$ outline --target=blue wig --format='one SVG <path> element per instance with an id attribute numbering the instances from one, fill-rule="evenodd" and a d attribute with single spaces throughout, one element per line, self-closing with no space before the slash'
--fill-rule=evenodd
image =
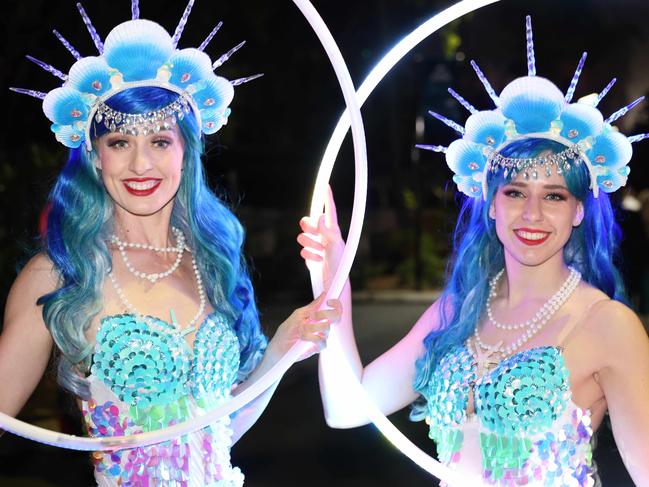
<path id="1" fill-rule="evenodd" d="M 89 394 L 88 385 L 82 376 L 88 371 L 93 345 L 84 337 L 93 319 L 102 310 L 102 289 L 105 278 L 112 265 L 107 239 L 113 232 L 113 203 L 95 169 L 96 151 L 88 153 L 84 147 L 70 150 L 70 156 L 49 197 L 50 208 L 44 242 L 45 249 L 59 275 L 60 287 L 38 300 L 43 306 L 44 320 L 61 353 L 58 377 L 59 385 L 86 399 Z M 252 372 L 261 358 L 268 342 L 261 329 L 252 285 L 242 252 L 244 232 L 238 220 L 219 198 L 209 189 L 201 159 L 204 149 L 201 133 L 194 116 L 188 115 L 178 122 L 185 146 L 181 181 L 174 203 L 171 224 L 183 231 L 196 258 L 210 304 L 227 317 L 239 340 L 241 357 L 238 380 L 242 381 Z M 107 103 L 114 109 L 126 113 L 141 113 L 154 111 L 171 103 L 178 96 L 164 89 L 147 87 L 127 90 L 111 97 Z M 107 133 L 104 126 L 96 123 L 92 128 L 93 138 Z"/>
<path id="2" fill-rule="evenodd" d="M 424 340 L 425 351 L 416 363 L 415 390 L 423 394 L 438 361 L 453 347 L 463 344 L 473 333 L 483 314 L 489 290 L 489 282 L 505 265 L 503 247 L 496 234 L 495 223 L 489 216 L 489 207 L 499 187 L 512 179 L 510 174 L 507 178 L 501 172 L 489 173 L 487 182 L 488 192 L 486 199 L 466 197 L 463 202 L 454 235 L 454 252 L 447 267 L 447 283 L 439 303 L 440 323 L 439 328 L 430 332 Z M 612 299 L 626 301 L 625 289 L 616 263 L 621 233 L 608 194 L 600 191 L 597 199 L 589 188 L 590 179 L 587 167 L 583 164 L 573 164 L 571 169 L 563 174 L 569 191 L 584 205 L 584 218 L 581 224 L 573 230 L 563 252 L 564 262 L 582 272 L 583 280 L 604 292 Z M 532 158 L 547 150 L 557 154 L 566 148 L 561 144 L 547 139 L 531 138 L 510 143 L 501 153 L 506 157 Z M 420 420 L 426 416 L 425 403 L 421 399 L 412 406 L 411 419 Z"/>

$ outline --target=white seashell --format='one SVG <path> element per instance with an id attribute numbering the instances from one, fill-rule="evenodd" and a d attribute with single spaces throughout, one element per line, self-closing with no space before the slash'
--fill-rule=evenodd
<path id="1" fill-rule="evenodd" d="M 505 125 L 506 119 L 498 110 L 492 111 L 482 111 L 471 115 L 466 121 L 464 139 L 498 148 L 504 138 L 505 134 Z"/>
<path id="2" fill-rule="evenodd" d="M 213 75 L 213 76 L 191 86 L 192 89 L 188 89 L 192 94 L 195 101 L 199 109 L 217 109 L 220 107 L 226 108 L 231 102 L 234 95 L 234 88 L 227 79 Z M 196 87 L 196 91 L 192 90 Z"/>
<path id="3" fill-rule="evenodd" d="M 80 92 L 73 88 L 68 86 L 64 86 L 50 91 L 44 99 L 42 108 L 47 118 L 56 124 L 63 125 L 72 125 L 78 121 L 84 120 L 88 112 L 88 108 Z"/>
<path id="4" fill-rule="evenodd" d="M 626 136 L 614 130 L 611 130 L 596 138 L 592 147 L 586 153 L 592 164 L 602 165 L 611 168 L 616 168 L 628 164 L 632 156 L 632 147 Z"/>
<path id="5" fill-rule="evenodd" d="M 56 124 L 52 126 L 52 131 L 54 132 L 56 140 L 63 144 L 65 146 L 69 148 L 76 148 L 80 146 L 83 141 L 83 132 L 78 130 L 71 126 L 67 125 L 56 125 Z"/>
<path id="6" fill-rule="evenodd" d="M 459 190 L 468 196 L 473 197 L 478 197 L 482 192 L 482 187 L 481 183 L 475 181 L 473 177 L 470 176 L 466 177 L 460 176 L 456 174 L 453 176 L 453 180 L 456 184 Z"/>
<path id="7" fill-rule="evenodd" d="M 446 151 L 446 160 L 449 167 L 454 173 L 462 177 L 472 177 L 474 173 L 482 171 L 486 163 L 486 158 L 484 151 L 485 146 L 469 141 L 462 139 L 458 139 L 450 144 Z"/>
<path id="8" fill-rule="evenodd" d="M 90 93 L 96 96 L 100 96 L 104 92 L 111 88 L 109 68 L 103 57 L 93 57 L 89 56 L 79 60 L 71 67 L 66 85 L 74 88 L 83 93 Z"/>
<path id="9" fill-rule="evenodd" d="M 132 81 L 155 78 L 158 70 L 168 59 L 172 54 L 174 50 L 171 37 L 164 28 L 154 22 L 142 19 L 137 19 L 122 23 L 114 28 L 108 35 L 104 44 L 104 56 L 108 65 L 122 73 L 125 81 Z"/>
<path id="10" fill-rule="evenodd" d="M 210 57 L 205 53 L 194 48 L 189 48 L 174 52 L 168 62 L 172 75 L 169 81 L 178 86 L 184 87 L 194 83 L 200 80 L 215 76 L 212 69 Z"/>
<path id="11" fill-rule="evenodd" d="M 611 193 L 615 191 L 626 184 L 629 171 L 627 166 L 625 170 L 606 168 L 597 178 L 598 187 L 607 193 Z"/>
<path id="12" fill-rule="evenodd" d="M 542 77 L 528 76 L 515 79 L 504 88 L 500 96 L 500 109 L 505 117 L 514 121 L 516 129 L 519 134 L 545 132 L 549 130 L 551 122 L 559 117 L 563 107 L 566 105 L 563 93 L 550 81 Z"/>
<path id="13" fill-rule="evenodd" d="M 574 103 L 565 107 L 560 116 L 561 124 L 561 136 L 575 143 L 578 141 L 590 136 L 596 136 L 602 131 L 603 125 L 603 117 L 600 111 L 593 107 L 582 103 Z"/>

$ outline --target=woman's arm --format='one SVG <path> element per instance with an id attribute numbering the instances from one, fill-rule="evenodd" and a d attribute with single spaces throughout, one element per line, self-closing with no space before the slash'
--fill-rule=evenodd
<path id="1" fill-rule="evenodd" d="M 35 304 L 41 296 L 54 290 L 57 285 L 57 279 L 51 263 L 45 255 L 39 254 L 30 260 L 20 273 L 13 284 L 8 297 L 5 312 L 4 325 L 0 339 L 0 411 L 13 416 L 19 412 L 39 382 L 48 363 L 53 344 L 52 338 L 44 323 L 42 315 L 42 307 Z"/>
<path id="2" fill-rule="evenodd" d="M 604 393 L 607 402 L 615 440 L 625 465 L 635 484 L 639 486 L 649 485 L 649 339 L 646 332 L 638 318 L 630 309 L 618 302 L 612 301 L 597 313 L 595 330 L 599 338 L 598 342 L 603 364 L 596 377 Z"/>
<path id="3" fill-rule="evenodd" d="M 364 368 L 357 350 L 352 323 L 351 289 L 348 281 L 340 298 L 342 305 L 342 317 L 333 330 L 339 340 L 342 352 L 356 377 L 370 397 L 384 414 L 390 414 L 412 403 L 419 396 L 413 387 L 416 360 L 424 352 L 423 339 L 437 324 L 439 319 L 438 304 L 434 304 L 423 314 L 408 334 L 392 348 Z M 327 425 L 338 428 L 350 428 L 368 423 L 369 419 L 361 409 L 346 383 L 337 358 L 326 349 L 319 357 L 319 373 L 321 393 Z M 330 191 L 325 206 L 325 213 L 319 220 L 317 226 L 312 225 L 306 217 L 299 222 L 303 232 L 298 237 L 298 242 L 304 247 L 300 253 L 306 261 L 321 262 L 326 286 L 337 268 L 344 246 L 338 225 L 333 197 Z"/>
<path id="4" fill-rule="evenodd" d="M 366 366 L 362 366 L 356 348 L 351 320 L 342 319 L 335 331 L 341 343 L 342 350 L 348 362 L 352 364 L 356 377 L 369 397 L 382 412 L 387 415 L 402 409 L 417 399 L 418 395 L 413 386 L 416 371 L 415 362 L 424 351 L 423 340 L 437 321 L 438 307 L 437 301 L 427 309 L 407 335 L 389 350 Z M 341 376 L 340 369 L 334 357 L 323 352 L 319 359 L 320 388 L 327 425 L 336 428 L 350 428 L 367 424 L 369 420 Z"/>
<path id="5" fill-rule="evenodd" d="M 250 376 L 234 390 L 233 395 L 240 394 L 272 368 L 298 340 L 312 341 L 313 347 L 299 359 L 305 359 L 321 350 L 324 346 L 331 323 L 337 321 L 340 316 L 340 303 L 336 300 L 331 300 L 327 303 L 331 308 L 318 310 L 322 302 L 323 295 L 308 305 L 296 310 L 282 323 L 269 343 L 262 360 Z M 254 400 L 237 412 L 236 416 L 232 420 L 231 426 L 233 430 L 233 444 L 237 441 L 258 419 L 267 406 L 279 382 L 278 381 Z"/>

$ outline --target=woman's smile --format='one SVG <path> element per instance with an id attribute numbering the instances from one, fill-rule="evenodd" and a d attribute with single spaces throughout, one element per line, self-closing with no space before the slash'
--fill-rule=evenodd
<path id="1" fill-rule="evenodd" d="M 129 193 L 135 196 L 139 196 L 141 197 L 148 196 L 154 193 L 160 186 L 162 179 L 158 178 L 130 178 L 123 180 L 124 186 Z"/>
<path id="2" fill-rule="evenodd" d="M 534 246 L 539 245 L 543 243 L 549 238 L 550 232 L 529 228 L 519 228 L 514 230 L 514 233 L 519 240 L 523 243 L 527 245 Z"/>

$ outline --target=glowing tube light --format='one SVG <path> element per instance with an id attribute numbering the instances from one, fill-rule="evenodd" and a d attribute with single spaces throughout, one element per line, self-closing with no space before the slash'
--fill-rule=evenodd
<path id="1" fill-rule="evenodd" d="M 340 118 L 325 151 L 316 180 L 310 211 L 310 219 L 316 222 L 323 210 L 327 187 L 336 157 L 351 123 L 354 141 L 356 176 L 353 210 L 346 248 L 328 294 L 335 296 L 339 296 L 349 273 L 349 269 L 358 245 L 363 217 L 358 215 L 364 212 L 366 189 L 367 168 L 358 166 L 363 162 L 358 150 L 357 135 L 361 130 L 354 127 L 361 124 L 358 108 L 390 70 L 400 60 L 419 43 L 440 28 L 463 15 L 499 0 L 464 0 L 439 13 L 421 25 L 389 51 L 370 73 L 356 94 L 357 100 L 351 100 L 347 94 L 351 84 L 348 72 L 343 80 L 337 72 L 348 109 Z M 330 365 L 337 364 L 358 404 L 363 408 L 367 416 L 391 443 L 423 469 L 451 485 L 471 485 L 469 481 L 462 475 L 439 463 L 416 446 L 391 423 L 366 394 L 362 386 L 355 377 L 341 349 L 334 327 L 328 339 L 328 347 L 322 353 Z M 321 265 L 310 264 L 314 295 L 319 295 L 322 289 Z M 337 60 L 330 55 L 330 59 L 335 68 Z"/>

